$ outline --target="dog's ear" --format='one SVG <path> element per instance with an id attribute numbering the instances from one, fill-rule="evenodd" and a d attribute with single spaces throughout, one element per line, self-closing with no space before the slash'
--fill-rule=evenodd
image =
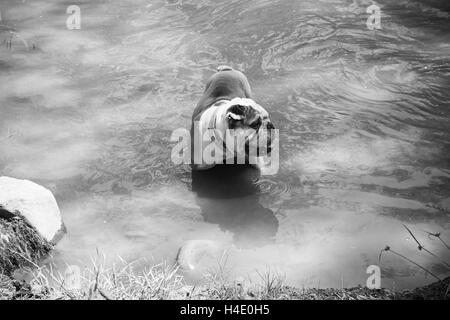
<path id="1" fill-rule="evenodd" d="M 231 107 L 230 107 L 227 112 L 227 118 L 230 120 L 238 121 L 243 120 L 245 119 L 247 112 L 248 107 L 240 105 L 235 105 Z"/>
<path id="2" fill-rule="evenodd" d="M 226 117 L 228 123 L 228 127 L 231 129 L 235 129 L 243 126 L 246 118 L 247 108 L 246 106 L 238 105 L 234 105 L 227 110 Z"/>
<path id="3" fill-rule="evenodd" d="M 230 128 L 245 126 L 252 126 L 253 123 L 259 119 L 259 116 L 255 109 L 250 106 L 242 105 L 234 105 L 228 109 L 227 114 L 227 118 Z"/>

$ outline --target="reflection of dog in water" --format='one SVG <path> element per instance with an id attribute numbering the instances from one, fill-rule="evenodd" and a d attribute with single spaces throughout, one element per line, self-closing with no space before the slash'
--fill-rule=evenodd
<path id="1" fill-rule="evenodd" d="M 198 203 L 201 208 L 202 214 L 206 222 L 217 224 L 224 230 L 232 232 L 237 245 L 242 247 L 263 245 L 274 239 L 278 229 L 278 221 L 271 210 L 262 206 L 259 202 L 259 198 L 260 194 L 259 189 L 255 184 L 259 176 L 259 171 L 254 167 L 250 165 L 218 165 L 206 171 L 192 171 L 192 188 L 198 197 Z"/>

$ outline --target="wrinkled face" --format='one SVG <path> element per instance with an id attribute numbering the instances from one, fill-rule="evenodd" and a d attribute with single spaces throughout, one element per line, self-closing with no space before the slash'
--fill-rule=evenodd
<path id="1" fill-rule="evenodd" d="M 251 99 L 243 98 L 235 98 L 228 103 L 225 115 L 228 129 L 232 130 L 233 134 L 237 137 L 237 151 L 240 152 L 244 151 L 248 154 L 249 150 L 249 146 L 257 146 L 256 156 L 266 155 L 270 155 L 272 142 L 271 135 L 271 131 L 274 127 L 269 118 L 269 114 L 266 110 Z"/>

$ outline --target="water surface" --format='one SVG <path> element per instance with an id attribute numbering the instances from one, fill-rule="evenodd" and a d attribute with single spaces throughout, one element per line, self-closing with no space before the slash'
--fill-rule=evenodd
<path id="1" fill-rule="evenodd" d="M 251 1 L 167 0 L 77 1 L 81 9 L 81 30 L 66 29 L 66 9 L 72 2 L 4 0 L 0 5 L 0 174 L 33 180 L 54 191 L 69 232 L 56 248 L 53 262 L 62 267 L 66 264 L 87 265 L 97 249 L 110 257 L 118 255 L 128 260 L 147 258 L 173 260 L 179 247 L 188 240 L 199 239 L 214 240 L 231 248 L 229 266 L 237 276 L 271 268 L 285 275 L 289 285 L 335 287 L 365 284 L 367 266 L 378 263 L 379 251 L 387 245 L 443 277 L 449 272 L 434 258 L 420 251 L 402 224 L 407 224 L 425 246 L 441 257 L 450 259 L 450 254 L 440 242 L 423 232 L 442 232 L 442 238 L 450 243 L 450 5 L 445 1 L 380 1 L 382 30 L 367 30 L 367 7 L 376 2 L 363 0 L 307 0 Z M 172 130 L 182 127 L 189 128 L 191 114 L 209 76 L 223 63 L 241 70 L 249 77 L 256 100 L 268 110 L 276 127 L 280 129 L 280 169 L 277 175 L 261 177 L 248 167 L 231 173 L 226 169 L 192 176 L 189 167 L 174 165 L 170 160 Z M 410 288 L 434 281 L 417 267 L 387 252 L 382 259 L 382 285 L 391 288 Z"/>

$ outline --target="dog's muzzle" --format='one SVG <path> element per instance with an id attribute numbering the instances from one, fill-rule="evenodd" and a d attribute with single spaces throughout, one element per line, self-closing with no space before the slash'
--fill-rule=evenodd
<path id="1" fill-rule="evenodd" d="M 270 121 L 264 121 L 261 125 L 257 130 L 253 139 L 256 139 L 256 147 L 257 145 L 256 155 L 257 157 L 264 156 L 268 156 L 271 154 L 273 141 L 272 134 L 272 130 L 276 128 L 273 125 Z M 247 139 L 245 146 L 246 153 L 249 154 L 249 152 L 251 143 Z"/>

